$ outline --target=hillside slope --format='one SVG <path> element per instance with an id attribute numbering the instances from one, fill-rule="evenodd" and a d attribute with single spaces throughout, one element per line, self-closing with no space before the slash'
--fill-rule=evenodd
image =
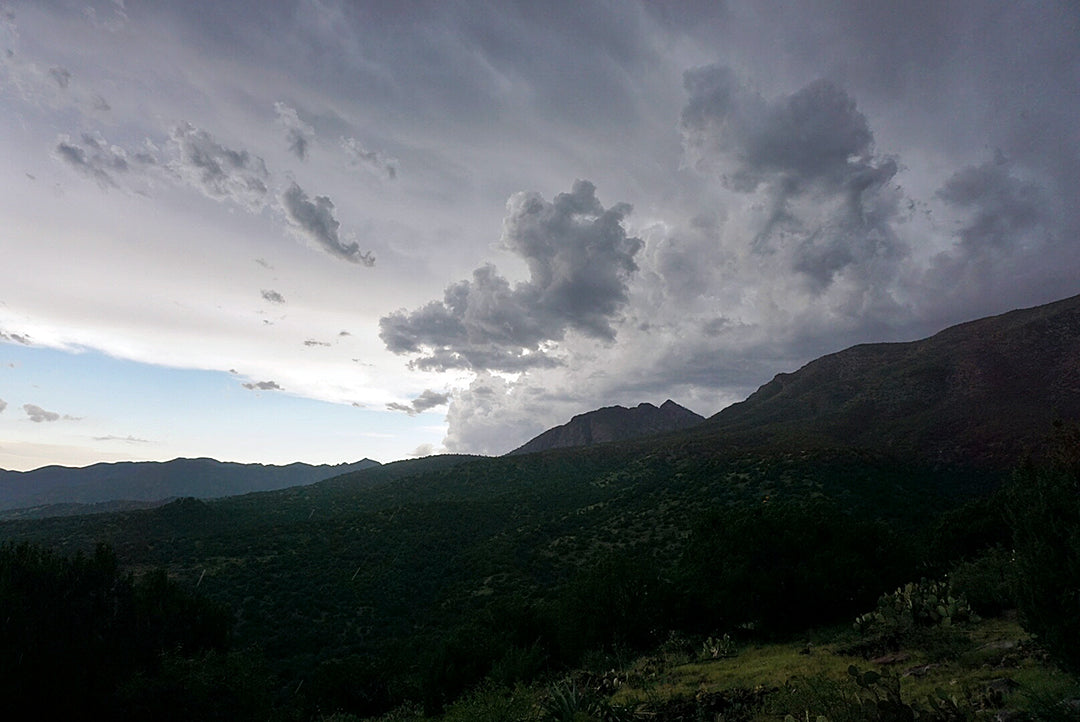
<path id="1" fill-rule="evenodd" d="M 741 403 L 734 404 L 710 418 L 697 432 L 721 443 L 847 445 L 905 454 L 939 462 L 990 464 L 1008 462 L 1046 437 L 1055 419 L 1080 419 L 1080 295 L 1057 302 L 956 325 L 922 341 L 860 345 L 817 359 L 793 373 L 781 373 Z"/>

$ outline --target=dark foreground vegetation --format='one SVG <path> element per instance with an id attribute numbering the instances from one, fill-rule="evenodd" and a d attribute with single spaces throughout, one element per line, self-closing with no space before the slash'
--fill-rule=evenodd
<path id="1" fill-rule="evenodd" d="M 1015 719 L 1075 719 L 1080 650 L 1080 434 L 1062 425 L 1051 454 L 1006 474 L 901 462 L 885 455 L 843 450 L 704 452 L 672 441 L 494 459 L 447 457 L 393 464 L 308 487 L 207 502 L 185 499 L 154 510 L 0 524 L 0 683 L 4 700 L 18 718 L 263 719 L 659 720 L 812 719 L 946 720 L 989 719 L 1004 708 Z"/>

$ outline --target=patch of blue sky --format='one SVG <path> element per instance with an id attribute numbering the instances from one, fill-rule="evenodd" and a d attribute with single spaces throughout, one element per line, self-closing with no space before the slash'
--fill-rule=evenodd
<path id="1" fill-rule="evenodd" d="M 35 468 L 44 446 L 61 456 L 54 463 L 80 465 L 96 458 L 162 460 L 183 456 L 205 456 L 227 461 L 274 463 L 343 463 L 367 457 L 386 462 L 410 455 L 419 441 L 439 446 L 443 431 L 433 419 L 302 398 L 280 390 L 252 390 L 241 385 L 249 380 L 229 372 L 173 368 L 113 358 L 95 351 L 74 352 L 9 343 L 0 345 L 0 397 L 8 406 L 0 415 L 0 468 L 16 469 Z M 25 404 L 59 416 L 53 421 L 33 421 Z M 20 459 L 19 449 L 27 450 L 26 458 Z"/>

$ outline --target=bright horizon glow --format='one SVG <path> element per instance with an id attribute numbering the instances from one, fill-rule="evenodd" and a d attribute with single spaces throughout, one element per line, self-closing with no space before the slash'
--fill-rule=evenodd
<path id="1" fill-rule="evenodd" d="M 240 384 L 252 382 L 224 372 L 172 368 L 116 359 L 91 351 L 77 353 L 7 344 L 0 347 L 0 385 L 9 404 L 1 420 L 4 433 L 0 448 L 0 469 L 26 471 L 49 465 L 84 466 L 103 461 L 167 461 L 176 458 L 212 458 L 222 461 L 284 465 L 298 461 L 315 465 L 349 463 L 368 458 L 384 463 L 414 456 L 419 442 L 438 446 L 445 431 L 436 414 L 421 414 L 413 417 L 290 395 L 287 391 L 249 391 Z M 56 420 L 34 422 L 22 407 L 26 403 L 60 415 Z M 49 426 L 50 444 L 39 442 L 44 425 Z M 214 412 L 215 407 L 227 408 L 227 413 Z"/>

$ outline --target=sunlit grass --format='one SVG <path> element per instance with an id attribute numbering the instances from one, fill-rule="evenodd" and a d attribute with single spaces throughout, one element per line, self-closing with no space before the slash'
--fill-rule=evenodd
<path id="1" fill-rule="evenodd" d="M 657 661 L 651 658 L 641 661 L 629 674 L 628 678 L 632 683 L 641 680 L 640 690 L 627 685 L 614 696 L 612 702 L 621 704 L 640 698 L 643 691 L 660 698 L 680 696 L 692 696 L 700 692 L 713 692 L 721 690 L 767 688 L 780 687 L 792 678 L 821 677 L 837 680 L 846 679 L 850 664 L 866 664 L 863 659 L 835 653 L 835 645 L 814 646 L 801 643 L 751 645 L 740 649 L 737 656 L 730 658 L 687 663 L 674 666 L 661 673 L 654 672 Z"/>
<path id="2" fill-rule="evenodd" d="M 668 700 L 741 689 L 773 691 L 769 698 L 782 704 L 783 691 L 798 687 L 811 696 L 823 690 L 841 691 L 851 699 L 860 691 L 848 672 L 851 666 L 899 677 L 902 700 L 907 704 L 925 705 L 927 699 L 953 698 L 961 705 L 985 705 L 995 694 L 1012 708 L 1026 710 L 1036 704 L 1077 694 L 1077 681 L 1047 662 L 1015 619 L 988 619 L 956 632 L 955 645 L 964 651 L 951 658 L 942 658 L 940 651 L 932 652 L 912 646 L 874 660 L 842 653 L 843 644 L 834 641 L 815 645 L 801 642 L 747 645 L 732 658 L 687 662 L 662 656 L 642 658 L 624 673 L 624 684 L 610 700 L 615 704 L 656 703 Z"/>

